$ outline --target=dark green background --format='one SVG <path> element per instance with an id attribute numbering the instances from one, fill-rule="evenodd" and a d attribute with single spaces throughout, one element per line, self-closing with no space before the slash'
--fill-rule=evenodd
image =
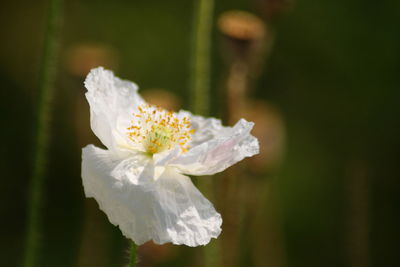
<path id="1" fill-rule="evenodd" d="M 268 100 L 280 109 L 284 116 L 288 140 L 285 160 L 276 178 L 285 248 L 286 265 L 290 267 L 350 266 L 347 248 L 349 206 L 348 189 L 349 171 L 355 163 L 366 169 L 368 186 L 367 206 L 369 266 L 397 266 L 400 236 L 399 223 L 399 192 L 400 110 L 399 106 L 400 44 L 400 2 L 387 0 L 380 1 L 340 0 L 316 1 L 298 0 L 293 10 L 271 24 L 276 33 L 275 45 L 253 95 Z M 71 45 L 82 42 L 104 43 L 118 52 L 119 61 L 118 75 L 136 82 L 143 88 L 165 88 L 183 97 L 187 97 L 193 4 L 190 0 L 146 1 L 86 1 L 71 0 L 65 4 L 65 19 L 51 131 L 49 170 L 46 189 L 45 225 L 42 266 L 75 266 L 81 236 L 85 205 L 95 205 L 94 201 L 84 199 L 80 176 L 80 145 L 73 127 L 76 101 L 84 98 L 83 80 L 69 74 L 65 66 L 65 52 Z M 26 196 L 29 183 L 34 104 L 44 33 L 47 1 L 15 1 L 3 1 L 0 5 L 0 105 L 1 175 L 0 198 L 0 266 L 17 266 L 21 261 L 26 222 Z M 104 222 L 109 233 L 105 239 L 114 249 L 108 266 L 121 266 L 124 256 L 120 252 L 126 244 L 118 229 Z M 219 86 L 222 71 L 220 43 L 222 38 L 214 26 L 213 41 L 213 89 Z M 260 15 L 254 1 L 216 1 L 215 15 L 230 9 L 247 10 Z M 193 249 L 181 248 L 178 257 L 165 265 L 189 266 Z M 106 222 L 106 217 L 99 212 L 100 218 Z"/>

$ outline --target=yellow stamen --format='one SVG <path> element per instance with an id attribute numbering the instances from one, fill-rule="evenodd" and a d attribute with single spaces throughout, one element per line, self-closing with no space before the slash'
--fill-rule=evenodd
<path id="1" fill-rule="evenodd" d="M 131 126 L 127 128 L 128 132 L 127 133 L 128 137 L 134 142 L 142 145 L 146 153 L 153 154 L 171 149 L 176 146 L 180 147 L 182 152 L 187 152 L 189 147 L 187 143 L 191 141 L 191 136 L 194 132 L 194 129 L 190 129 L 191 125 L 188 117 L 177 118 L 172 111 L 167 111 L 158 106 L 143 105 L 138 107 L 138 112 L 133 114 L 134 118 Z"/>

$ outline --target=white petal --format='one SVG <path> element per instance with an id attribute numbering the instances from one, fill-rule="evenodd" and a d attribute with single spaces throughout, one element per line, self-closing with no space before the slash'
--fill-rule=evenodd
<path id="1" fill-rule="evenodd" d="M 154 211 L 156 218 L 154 226 L 156 235 L 152 238 L 156 243 L 161 244 L 171 242 L 175 244 L 184 244 L 190 246 L 194 246 L 205 245 L 209 243 L 211 238 L 217 238 L 221 231 L 222 220 L 220 214 L 216 212 L 213 206 L 197 189 L 193 184 L 189 177 L 182 175 L 171 169 L 166 169 L 165 171 L 156 182 L 156 188 L 154 196 L 155 200 Z"/>
<path id="2" fill-rule="evenodd" d="M 85 81 L 85 86 L 87 89 L 86 97 L 90 105 L 91 123 L 92 130 L 107 148 L 112 149 L 116 147 L 116 139 L 124 138 L 124 134 L 119 133 L 119 129 L 125 127 L 126 124 L 129 124 L 129 116 L 131 116 L 136 107 L 144 102 L 141 97 L 137 94 L 137 85 L 131 82 L 122 80 L 114 76 L 113 72 L 100 67 L 91 70 Z"/>
<path id="3" fill-rule="evenodd" d="M 250 132 L 254 124 L 243 119 L 239 120 L 234 127 L 224 127 L 219 120 L 211 118 L 207 119 L 199 116 L 192 116 L 191 119 L 192 126 L 196 131 L 190 144 L 192 148 L 186 153 L 182 154 L 178 157 L 169 161 L 168 164 L 179 169 L 183 173 L 193 175 L 211 175 L 220 172 L 241 160 L 259 153 L 259 145 L 258 141 Z"/>
<path id="4" fill-rule="evenodd" d="M 169 242 L 191 246 L 206 245 L 212 238 L 216 238 L 220 233 L 222 220 L 220 215 L 215 210 L 213 206 L 195 187 L 189 178 L 177 173 L 172 169 L 165 169 L 161 175 L 156 179 L 154 167 L 151 160 L 144 160 L 138 156 L 120 161 L 112 156 L 111 152 L 97 148 L 91 145 L 83 149 L 82 177 L 86 196 L 95 198 L 99 204 L 101 210 L 106 213 L 111 223 L 118 225 L 124 235 L 139 245 L 151 240 L 156 243 L 161 244 Z"/>

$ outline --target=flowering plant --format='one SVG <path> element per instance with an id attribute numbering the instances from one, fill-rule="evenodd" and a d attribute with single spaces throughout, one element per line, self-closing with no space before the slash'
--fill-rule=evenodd
<path id="1" fill-rule="evenodd" d="M 106 214 L 111 223 L 118 225 L 124 235 L 139 245 L 151 240 L 158 244 L 169 242 L 191 246 L 205 245 L 213 238 L 217 238 L 221 231 L 222 218 L 213 206 L 197 189 L 187 175 L 210 175 L 220 172 L 246 157 L 253 156 L 259 152 L 258 140 L 249 133 L 254 124 L 243 119 L 239 120 L 234 127 L 222 127 L 220 120 L 193 115 L 185 110 L 175 113 L 147 104 L 137 92 L 138 88 L 134 83 L 116 78 L 112 72 L 99 67 L 91 71 L 84 82 L 87 90 L 86 96 L 90 106 L 91 128 L 108 150 L 89 145 L 82 149 L 82 176 L 85 195 L 96 199 L 100 207 Z"/>

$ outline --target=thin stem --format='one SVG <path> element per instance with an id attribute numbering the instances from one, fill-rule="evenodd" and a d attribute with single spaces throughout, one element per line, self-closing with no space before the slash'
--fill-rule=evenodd
<path id="1" fill-rule="evenodd" d="M 192 103 L 192 108 L 194 113 L 202 115 L 207 115 L 209 112 L 210 100 L 209 96 L 210 92 L 210 56 L 211 38 L 213 15 L 214 0 L 197 0 L 194 19 L 194 34 L 192 56 L 191 83 L 192 97 L 191 95 Z"/>
<path id="2" fill-rule="evenodd" d="M 136 266 L 137 252 L 137 247 L 135 243 L 133 242 L 131 242 L 130 257 L 129 267 L 134 267 Z"/>
<path id="3" fill-rule="evenodd" d="M 62 0 L 50 0 L 49 9 L 43 54 L 39 77 L 38 94 L 37 111 L 35 119 L 35 125 L 33 151 L 33 156 L 32 177 L 28 199 L 27 231 L 23 266 L 28 267 L 38 266 L 38 258 L 42 228 L 43 187 L 46 173 L 47 150 L 49 135 L 49 123 L 51 115 L 51 102 L 53 94 L 57 67 L 57 58 L 60 36 L 59 37 L 62 18 Z"/>
<path id="4" fill-rule="evenodd" d="M 211 45 L 211 38 L 213 19 L 214 0 L 197 0 L 194 19 L 194 37 L 192 47 L 191 86 L 191 108 L 194 113 L 205 116 L 209 114 L 210 110 L 210 93 L 211 55 L 210 51 Z M 203 266 L 219 266 L 219 243 L 213 242 L 215 243 L 210 244 L 202 250 Z M 213 186 L 211 177 L 203 177 L 196 182 L 200 190 L 208 197 L 213 199 L 213 195 L 212 190 Z"/>

